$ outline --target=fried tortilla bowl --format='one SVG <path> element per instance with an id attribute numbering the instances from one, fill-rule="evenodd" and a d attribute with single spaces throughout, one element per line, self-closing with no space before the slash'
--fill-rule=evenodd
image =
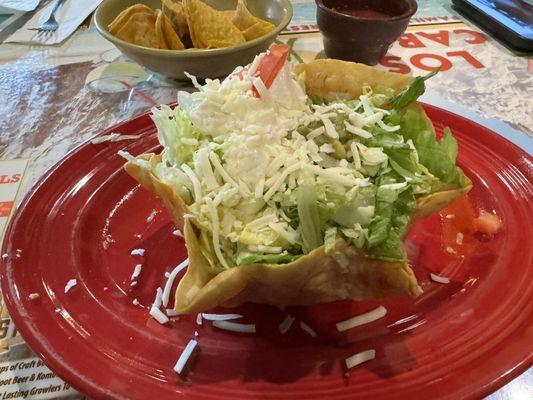
<path id="1" fill-rule="evenodd" d="M 201 312 L 217 306 L 236 306 L 246 302 L 270 304 L 279 306 L 294 305 L 306 305 L 344 299 L 376 299 L 400 295 L 418 296 L 422 291 L 411 268 L 407 263 L 387 262 L 367 258 L 363 251 L 348 246 L 344 240 L 338 239 L 333 250 L 327 254 L 322 246 L 288 264 L 253 264 L 229 268 L 217 274 L 213 272 L 201 251 L 198 236 L 198 229 L 191 220 L 183 218 L 188 207 L 178 194 L 178 189 L 162 183 L 155 175 L 155 168 L 161 161 L 160 155 L 144 154 L 137 158 L 144 161 L 137 163 L 128 162 L 124 169 L 143 186 L 161 198 L 172 216 L 178 228 L 184 231 L 190 262 L 187 272 L 179 284 L 175 299 L 175 311 L 181 314 Z M 297 65 L 296 71 L 304 81 L 308 95 L 318 95 L 330 100 L 341 98 L 352 99 L 361 95 L 363 86 L 385 85 L 399 92 L 411 81 L 407 76 L 377 70 L 365 65 L 334 60 L 317 60 L 309 63 Z M 416 211 L 411 218 L 415 220 L 437 212 L 470 190 L 472 185 L 466 176 L 464 187 L 445 190 L 418 199 Z M 435 131 L 431 121 L 426 117 L 427 130 Z M 423 111 L 419 103 L 410 105 Z"/>

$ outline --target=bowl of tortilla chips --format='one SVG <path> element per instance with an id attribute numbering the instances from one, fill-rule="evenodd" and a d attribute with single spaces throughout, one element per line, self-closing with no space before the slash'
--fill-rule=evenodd
<path id="1" fill-rule="evenodd" d="M 152 71 L 171 78 L 187 79 L 185 72 L 200 78 L 211 78 L 224 76 L 232 72 L 235 67 L 249 63 L 256 55 L 266 50 L 292 19 L 292 8 L 290 0 L 109 0 L 104 0 L 95 13 L 94 19 L 97 30 L 126 56 Z"/>

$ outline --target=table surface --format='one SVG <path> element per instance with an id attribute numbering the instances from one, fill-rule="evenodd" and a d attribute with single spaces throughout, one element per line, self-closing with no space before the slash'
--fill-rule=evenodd
<path id="1" fill-rule="evenodd" d="M 192 89 L 189 84 L 168 80 L 146 71 L 123 57 L 115 47 L 102 38 L 92 28 L 79 30 L 60 46 L 37 47 L 18 44 L 0 44 L 0 113 L 4 116 L 0 121 L 0 159 L 31 159 L 22 187 L 22 193 L 29 189 L 40 175 L 73 148 L 108 127 L 148 110 L 153 103 L 169 103 L 175 101 L 178 89 Z M 422 74 L 439 62 L 444 71 L 431 81 L 425 100 L 477 120 L 495 130 L 531 153 L 533 130 L 533 60 L 513 53 L 472 26 L 459 22 L 456 17 L 450 25 L 445 18 L 439 25 L 411 27 L 399 42 L 395 43 L 378 67 L 403 73 Z M 524 373 L 488 398 L 494 400 L 533 398 L 533 368 Z M 281 40 L 290 41 L 304 60 L 314 59 L 323 48 L 319 32 L 299 34 L 282 35 Z M 125 80 L 136 88 L 131 90 L 117 83 L 117 80 Z"/>

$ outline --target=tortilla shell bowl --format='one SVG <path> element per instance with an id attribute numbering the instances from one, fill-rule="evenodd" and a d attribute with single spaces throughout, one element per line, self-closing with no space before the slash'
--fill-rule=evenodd
<path id="1" fill-rule="evenodd" d="M 211 49 L 198 49 L 170 50 L 145 47 L 129 43 L 116 37 L 109 32 L 108 25 L 125 9 L 135 4 L 144 4 L 153 9 L 161 8 L 161 0 L 104 0 L 97 9 L 94 16 L 94 21 L 97 29 L 102 36 L 111 42 L 127 57 L 152 71 L 167 77 L 186 80 L 185 72 L 200 78 L 213 78 L 225 76 L 230 73 L 238 66 L 250 63 L 256 55 L 266 50 L 274 41 L 278 35 L 288 24 L 292 17 L 292 7 L 289 0 L 247 0 L 246 3 L 248 8 L 254 16 L 272 22 L 275 26 L 275 30 L 268 34 L 246 42 L 228 47 Z M 237 0 L 202 0 L 208 5 L 218 10 L 234 10 L 237 4 Z"/>

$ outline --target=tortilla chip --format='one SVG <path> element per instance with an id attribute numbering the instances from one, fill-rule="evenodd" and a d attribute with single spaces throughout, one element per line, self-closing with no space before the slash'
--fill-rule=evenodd
<path id="1" fill-rule="evenodd" d="M 249 41 L 261 37 L 270 33 L 274 31 L 275 26 L 265 21 L 258 21 L 257 23 L 251 26 L 242 32 L 246 40 Z"/>
<path id="2" fill-rule="evenodd" d="M 226 17 L 218 11 L 198 0 L 182 0 L 185 10 L 190 33 L 194 47 L 201 48 L 212 48 L 225 47 L 239 44 L 245 42 L 245 38 L 238 28 Z"/>
<path id="3" fill-rule="evenodd" d="M 172 0 L 162 0 L 162 9 L 163 13 L 168 17 L 176 33 L 182 38 L 189 34 L 189 30 L 186 17 L 185 11 L 182 2 L 175 2 Z"/>
<path id="4" fill-rule="evenodd" d="M 274 31 L 275 29 L 275 25 L 269 22 L 256 17 L 248 10 L 244 1 L 243 0 L 239 0 L 232 21 L 235 26 L 242 32 L 247 41 L 263 36 Z"/>
<path id="5" fill-rule="evenodd" d="M 149 14 L 144 12 L 142 13 L 134 13 L 118 31 L 115 36 L 120 39 L 136 45 L 153 48 L 159 48 L 159 43 L 156 34 L 155 27 L 156 18 L 154 14 Z"/>
<path id="6" fill-rule="evenodd" d="M 210 39 L 208 48 L 223 48 L 232 46 L 234 43 L 224 40 L 211 40 Z"/>
<path id="7" fill-rule="evenodd" d="M 211 268 L 201 251 L 197 230 L 190 220 L 183 217 L 188 207 L 174 189 L 157 178 L 155 170 L 162 157 L 151 154 L 139 156 L 136 163 L 127 162 L 125 170 L 146 188 L 159 196 L 171 213 L 178 228 L 183 229 L 189 256 L 189 266 L 176 291 L 175 309 L 179 314 L 197 313 L 218 306 L 236 306 L 245 302 L 252 302 L 279 305 L 305 305 L 343 299 L 376 299 L 399 295 L 418 296 L 422 291 L 408 263 L 391 263 L 367 258 L 362 250 L 358 250 L 341 239 L 336 242 L 334 250 L 327 255 L 322 246 L 290 263 L 281 265 L 267 264 L 254 264 L 230 268 L 218 273 Z M 365 65 L 328 60 L 320 60 L 298 66 L 298 72 L 304 73 L 308 93 L 322 96 L 328 99 L 342 98 L 353 98 L 361 94 L 361 86 L 387 85 L 400 92 L 411 79 L 402 75 L 379 71 Z M 436 212 L 470 190 L 471 182 L 466 178 L 466 187 L 447 190 L 419 198 L 413 218 L 415 220 Z M 428 129 L 435 129 L 428 118 Z"/>
<path id="8" fill-rule="evenodd" d="M 156 12 L 156 19 L 155 28 L 157 39 L 158 37 L 159 48 L 164 49 L 177 50 L 181 50 L 185 49 L 185 47 L 177 34 L 174 30 L 167 16 L 163 14 L 161 10 L 158 9 Z"/>
<path id="9" fill-rule="evenodd" d="M 235 10 L 221 10 L 218 12 L 227 18 L 231 20 L 232 20 L 235 15 Z"/>
<path id="10" fill-rule="evenodd" d="M 147 6 L 143 4 L 136 4 L 129 7 L 122 11 L 108 26 L 109 32 L 114 35 L 115 35 L 129 19 L 133 15 L 137 13 L 143 13 L 154 14 L 153 10 Z"/>

